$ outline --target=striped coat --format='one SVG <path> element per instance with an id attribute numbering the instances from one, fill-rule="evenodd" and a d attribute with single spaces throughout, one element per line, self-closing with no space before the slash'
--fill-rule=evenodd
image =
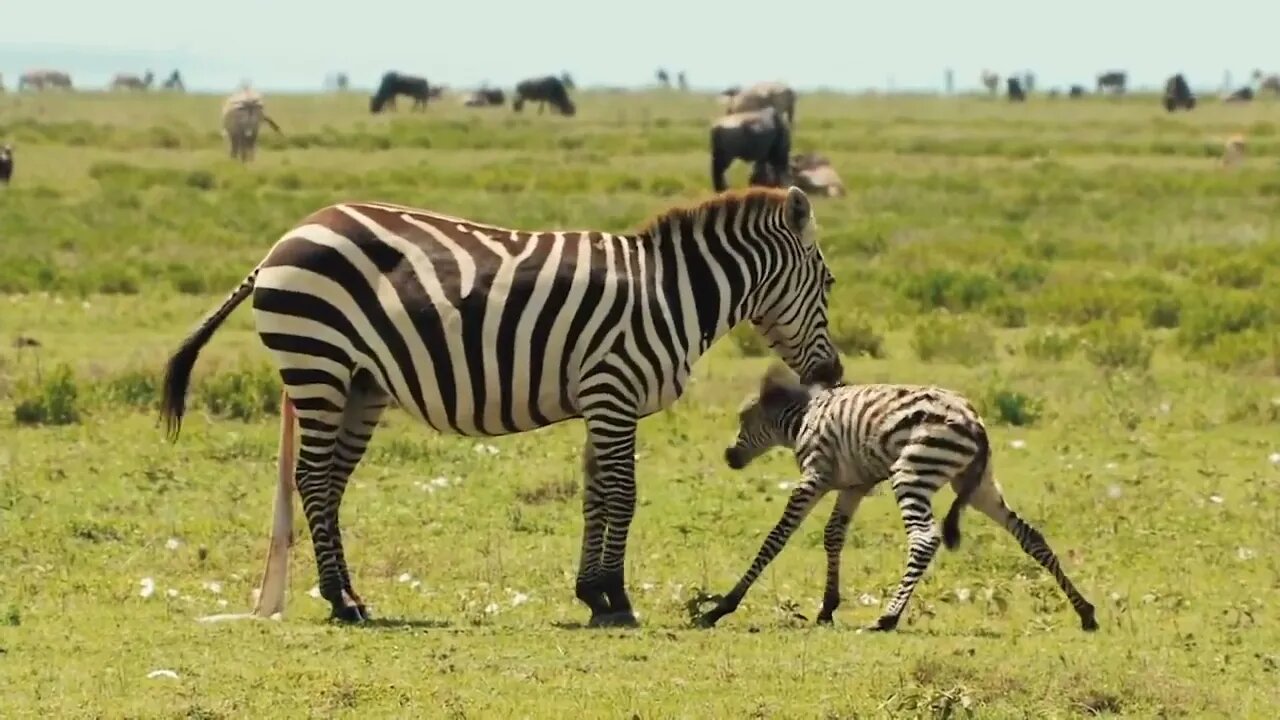
<path id="1" fill-rule="evenodd" d="M 310 529 L 322 594 L 337 619 L 360 621 L 368 614 L 349 577 L 338 522 L 342 493 L 385 409 L 393 401 L 421 424 L 454 435 L 489 436 L 524 432 L 573 419 L 583 419 L 588 436 L 584 452 L 583 543 L 575 591 L 596 624 L 635 624 L 623 577 L 628 531 L 635 509 L 635 445 L 638 420 L 668 407 L 682 395 L 697 359 L 741 321 L 753 323 L 787 364 L 812 383 L 834 384 L 844 371 L 827 328 L 827 299 L 833 278 L 819 249 L 810 201 L 799 188 L 726 193 L 692 208 L 672 208 L 635 233 L 513 230 L 427 210 L 380 203 L 345 203 L 319 209 L 284 234 L 238 288 L 178 347 L 165 373 L 163 416 L 173 437 L 180 427 L 190 371 L 201 348 L 238 304 L 251 297 L 259 339 L 274 357 L 284 384 L 280 468 L 273 535 L 257 615 L 282 611 L 292 509 L 289 490 L 296 485 Z M 298 468 L 290 469 L 294 411 L 300 432 Z"/>

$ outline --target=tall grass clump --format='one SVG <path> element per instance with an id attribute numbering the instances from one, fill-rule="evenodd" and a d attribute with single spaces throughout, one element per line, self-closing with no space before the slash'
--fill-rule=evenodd
<path id="1" fill-rule="evenodd" d="M 67 363 L 59 363 L 47 377 L 19 382 L 15 394 L 17 400 L 13 409 L 14 422 L 21 425 L 68 425 L 78 423 L 82 416 L 80 405 L 80 392 L 75 374 Z"/>

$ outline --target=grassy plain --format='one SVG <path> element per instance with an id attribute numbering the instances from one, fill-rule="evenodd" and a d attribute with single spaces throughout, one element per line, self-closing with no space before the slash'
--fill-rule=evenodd
<path id="1" fill-rule="evenodd" d="M 1280 103 L 1231 108 L 1209 103 L 1190 114 L 1166 115 L 1153 99 L 1054 101 L 1037 97 L 1022 108 L 980 99 L 802 96 L 798 108 L 796 149 L 827 153 L 851 190 L 847 199 L 817 202 L 824 246 L 837 276 L 833 310 L 850 380 L 936 381 L 971 393 L 992 421 L 998 470 L 1011 504 L 1044 532 L 1083 592 L 1098 606 L 1102 630 L 1086 637 L 1052 582 L 1002 531 L 970 512 L 961 549 L 940 554 L 895 635 L 858 634 L 896 583 L 905 563 L 905 537 L 889 495 L 873 495 L 855 520 L 844 564 L 844 604 L 833 629 L 810 628 L 821 595 L 823 504 L 735 614 L 710 631 L 690 629 L 684 603 L 702 589 L 722 593 L 737 579 L 781 509 L 793 463 L 779 451 L 739 475 L 722 467 L 721 450 L 734 431 L 733 411 L 769 361 L 746 334 L 721 343 L 701 365 L 688 396 L 641 427 L 638 507 L 627 577 L 644 626 L 636 631 L 573 630 L 586 616 L 571 594 L 579 541 L 579 423 L 481 443 L 429 434 L 391 412 L 348 492 L 343 527 L 356 585 L 381 620 L 360 628 L 327 625 L 307 539 L 294 549 L 289 609 L 283 622 L 197 624 L 196 616 L 245 609 L 262 565 L 273 484 L 276 385 L 244 308 L 233 316 L 198 363 L 190 416 L 178 445 L 163 443 L 153 410 L 164 357 L 299 216 L 331 200 L 376 197 L 515 226 L 628 229 L 669 204 L 709 193 L 706 123 L 718 110 L 711 97 L 583 94 L 577 119 L 437 105 L 424 114 L 369 118 L 363 96 L 269 98 L 286 137 L 266 135 L 256 164 L 231 163 L 215 128 L 219 97 L 0 96 L 0 139 L 14 142 L 19 170 L 0 206 L 0 715 L 6 717 L 732 717 L 1276 717 L 1280 700 L 1280 318 Z M 1245 131 L 1252 157 L 1234 173 L 1215 166 L 1223 138 Z"/>

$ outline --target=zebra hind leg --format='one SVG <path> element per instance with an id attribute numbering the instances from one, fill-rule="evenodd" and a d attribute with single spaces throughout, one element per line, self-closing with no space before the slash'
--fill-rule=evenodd
<path id="1" fill-rule="evenodd" d="M 875 624 L 866 629 L 874 631 L 889 631 L 895 629 L 921 578 L 925 573 L 941 543 L 941 536 L 935 524 L 932 509 L 932 498 L 937 489 L 939 479 L 933 476 L 921 476 L 909 469 L 897 469 L 891 481 L 908 538 L 909 554 L 906 570 L 901 578 L 894 598 Z"/>
<path id="2" fill-rule="evenodd" d="M 818 624 L 832 624 L 834 611 L 840 606 L 839 579 L 841 558 L 851 520 L 866 492 L 862 487 L 840 490 L 830 517 L 824 531 L 824 547 L 827 559 L 827 571 L 822 606 L 817 619 Z"/>
<path id="3" fill-rule="evenodd" d="M 335 443 L 329 480 L 332 494 L 328 520 L 331 526 L 333 551 L 340 574 L 345 603 L 349 601 L 355 608 L 354 616 L 365 619 L 370 618 L 365 603 L 353 589 L 344 550 L 339 518 L 340 508 L 348 480 L 361 460 L 382 415 L 390 401 L 390 397 L 378 386 L 367 372 L 360 372 L 355 376 Z M 341 616 L 336 607 L 335 616 Z"/>
<path id="4" fill-rule="evenodd" d="M 1061 568 L 1058 558 L 1037 529 L 1023 520 L 1007 506 L 997 483 L 989 473 L 983 476 L 981 483 L 971 496 L 970 504 L 999 524 L 1015 537 L 1023 551 L 1051 574 L 1079 617 L 1082 629 L 1088 633 L 1098 630 L 1094 605 L 1085 599 Z"/>
<path id="5" fill-rule="evenodd" d="M 297 413 L 299 432 L 299 449 L 295 481 L 312 540 L 316 561 L 320 595 L 331 604 L 331 619 L 350 622 L 359 622 L 367 619 L 359 597 L 348 594 L 350 584 L 337 521 L 339 507 L 346 480 L 359 458 L 359 454 L 340 450 L 339 439 L 343 438 L 353 447 L 359 447 L 361 455 L 373 428 L 364 423 L 372 413 L 366 405 L 386 404 L 382 398 L 371 398 L 358 380 L 348 383 L 345 396 L 335 397 L 333 392 L 316 395 L 307 372 L 285 369 L 282 375 Z"/>

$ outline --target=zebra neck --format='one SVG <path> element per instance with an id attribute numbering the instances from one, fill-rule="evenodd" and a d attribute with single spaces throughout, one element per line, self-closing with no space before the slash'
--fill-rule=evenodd
<path id="1" fill-rule="evenodd" d="M 687 284 L 681 292 L 680 303 L 691 305 L 692 315 L 696 316 L 696 329 L 685 325 L 689 331 L 696 331 L 697 337 L 690 340 L 700 341 L 698 352 L 705 352 L 708 347 L 739 324 L 748 314 L 749 297 L 753 295 L 758 284 L 749 266 L 743 265 L 743 260 L 750 262 L 753 256 L 728 238 L 708 234 L 697 240 L 689 232 L 681 232 L 682 237 L 676 245 Z"/>
<path id="2" fill-rule="evenodd" d="M 794 447 L 809 406 L 807 397 L 803 399 L 797 398 L 795 402 L 789 405 L 780 412 L 778 419 L 778 426 L 782 437 L 789 447 Z"/>

